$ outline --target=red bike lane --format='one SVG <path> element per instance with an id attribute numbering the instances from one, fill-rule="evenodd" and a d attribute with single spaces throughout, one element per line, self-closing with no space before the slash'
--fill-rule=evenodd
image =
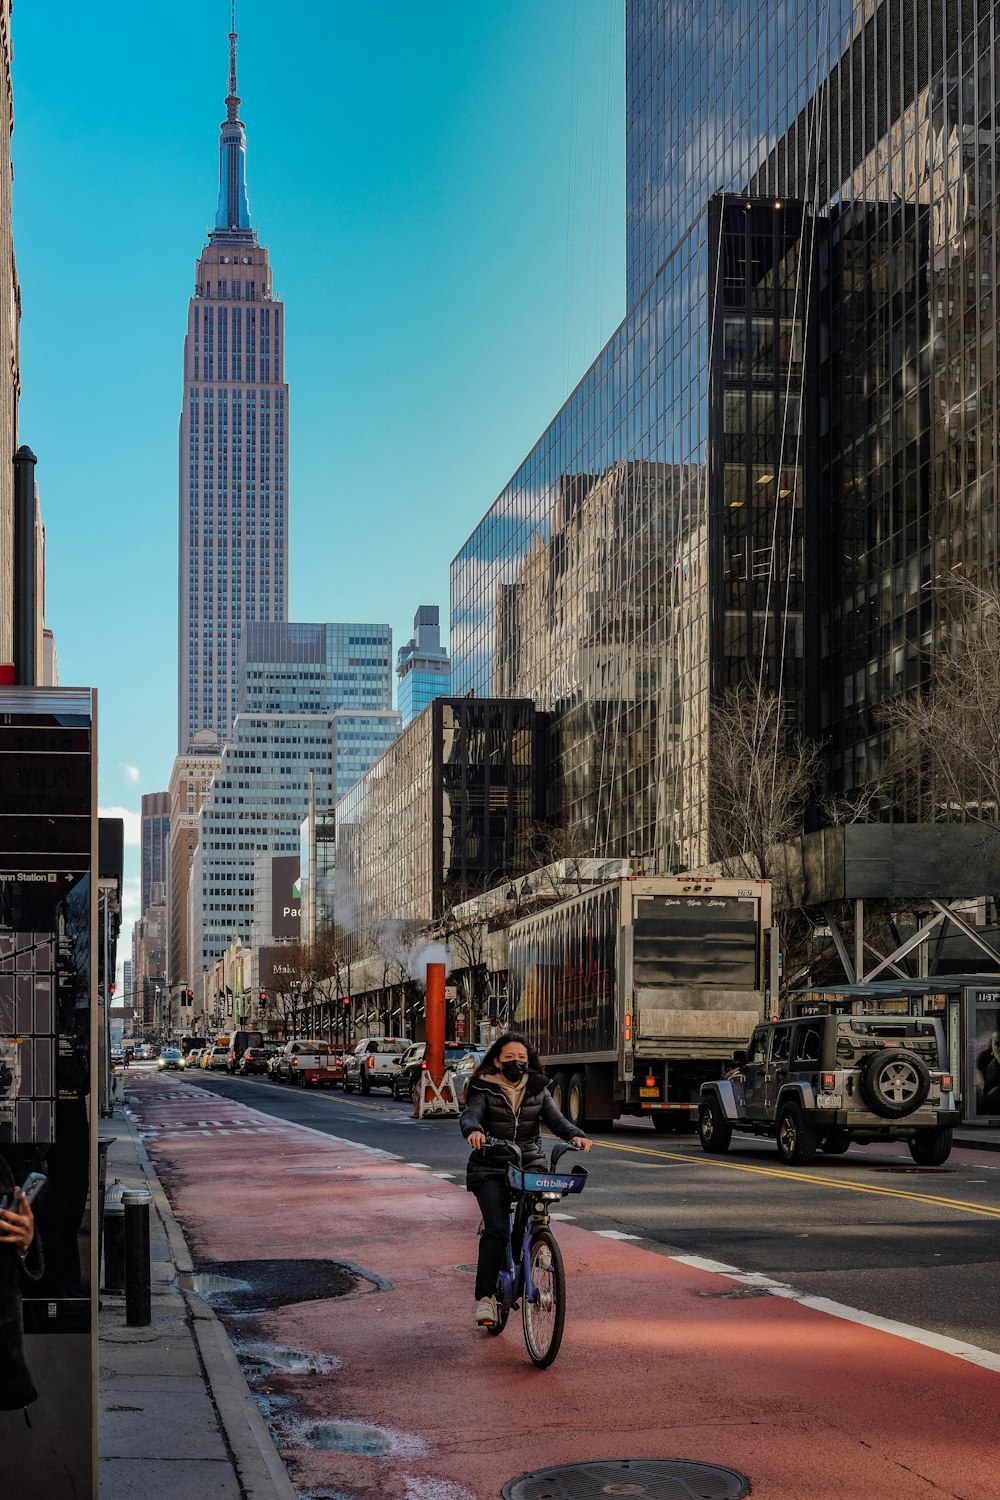
<path id="1" fill-rule="evenodd" d="M 562 1350 L 553 1368 L 539 1372 L 528 1362 L 517 1314 L 496 1340 L 474 1328 L 472 1318 L 477 1206 L 461 1185 L 371 1150 L 280 1121 L 196 1088 L 154 1077 L 128 1080 L 137 1095 L 146 1144 L 198 1263 L 278 1258 L 343 1260 L 390 1285 L 384 1290 L 289 1305 L 261 1316 L 251 1336 L 322 1357 L 325 1373 L 276 1375 L 264 1382 L 277 1439 L 299 1492 L 351 1500 L 493 1500 L 512 1477 L 544 1467 L 613 1458 L 680 1458 L 732 1468 L 749 1475 L 756 1500 L 944 1500 L 995 1500 L 1000 1491 L 997 1455 L 1000 1374 L 919 1344 L 779 1297 L 752 1294 L 732 1280 L 567 1223 L 556 1226 L 568 1275 L 567 1324 Z M 382 1428 L 382 1455 L 323 1451 L 310 1441 L 321 1421 Z"/>

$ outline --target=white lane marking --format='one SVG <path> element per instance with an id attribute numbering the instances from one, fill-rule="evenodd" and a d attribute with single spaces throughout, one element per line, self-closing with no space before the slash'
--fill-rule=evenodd
<path id="1" fill-rule="evenodd" d="M 605 1238 L 622 1241 L 638 1241 L 643 1237 L 636 1235 L 614 1230 L 598 1230 L 593 1232 Z"/>
<path id="2" fill-rule="evenodd" d="M 411 1161 L 404 1164 L 416 1168 L 430 1170 L 429 1164 L 419 1162 Z"/>
<path id="3" fill-rule="evenodd" d="M 451 1172 L 443 1171 L 435 1171 L 431 1173 L 439 1178 L 448 1179 L 454 1178 L 456 1174 Z"/>
<path id="4" fill-rule="evenodd" d="M 575 1222 L 576 1216 L 563 1213 L 550 1213 L 550 1219 L 561 1222 Z"/>
<path id="5" fill-rule="evenodd" d="M 928 1330 L 853 1308 L 827 1298 L 801 1293 L 788 1284 L 777 1281 L 761 1273 L 745 1272 L 735 1267 L 700 1256 L 675 1255 L 669 1258 L 681 1264 L 734 1280 L 746 1285 L 760 1288 L 775 1296 L 794 1301 L 819 1312 L 913 1342 L 1000 1374 L 1000 1355 Z"/>
<path id="6" fill-rule="evenodd" d="M 349 1147 L 380 1159 L 395 1159 L 386 1151 L 336 1136 L 307 1125 L 291 1122 L 240 1103 L 239 1108 L 267 1123 L 269 1130 L 279 1133 L 300 1131 L 311 1134 L 333 1144 Z"/>

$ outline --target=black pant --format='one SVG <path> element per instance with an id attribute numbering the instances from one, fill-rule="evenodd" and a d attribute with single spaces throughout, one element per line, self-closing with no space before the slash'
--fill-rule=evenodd
<path id="1" fill-rule="evenodd" d="M 484 1180 L 474 1191 L 482 1214 L 484 1226 L 480 1240 L 475 1292 L 476 1299 L 494 1295 L 500 1270 L 504 1267 L 510 1220 L 511 1193 L 506 1179 L 498 1175 Z"/>

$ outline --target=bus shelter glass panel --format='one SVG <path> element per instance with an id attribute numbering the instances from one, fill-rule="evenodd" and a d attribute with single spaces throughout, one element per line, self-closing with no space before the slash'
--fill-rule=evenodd
<path id="1" fill-rule="evenodd" d="M 966 1118 L 987 1119 L 1000 1119 L 1000 990 L 978 990 L 970 993 L 967 1017 L 967 1045 L 968 1065 L 966 1073 L 969 1082 L 964 1103 Z"/>

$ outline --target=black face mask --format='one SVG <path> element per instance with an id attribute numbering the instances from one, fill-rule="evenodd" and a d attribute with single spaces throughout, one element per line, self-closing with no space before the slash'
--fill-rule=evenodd
<path id="1" fill-rule="evenodd" d="M 517 1060 L 508 1060 L 499 1065 L 502 1076 L 509 1081 L 514 1083 L 519 1082 L 527 1071 L 528 1065 L 525 1061 Z"/>

